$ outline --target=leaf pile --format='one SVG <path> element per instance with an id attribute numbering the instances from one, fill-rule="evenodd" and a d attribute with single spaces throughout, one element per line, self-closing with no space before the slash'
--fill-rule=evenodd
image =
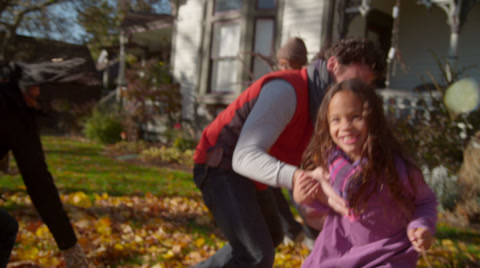
<path id="1" fill-rule="evenodd" d="M 91 264 L 96 267 L 189 267 L 209 257 L 225 243 L 220 231 L 216 229 L 200 196 L 188 197 L 158 197 L 148 193 L 144 196 L 110 196 L 105 193 L 89 197 L 83 191 L 61 196 L 79 238 L 79 242 L 84 249 Z M 5 194 L 6 201 L 1 206 L 23 208 L 14 210 L 12 214 L 19 222 L 20 228 L 17 238 L 17 242 L 11 257 L 11 266 L 21 262 L 29 261 L 42 267 L 64 267 L 64 261 L 48 229 L 38 218 L 29 198 L 25 193 Z M 282 246 L 279 249 L 275 262 L 280 267 L 299 267 L 309 252 L 304 246 Z"/>

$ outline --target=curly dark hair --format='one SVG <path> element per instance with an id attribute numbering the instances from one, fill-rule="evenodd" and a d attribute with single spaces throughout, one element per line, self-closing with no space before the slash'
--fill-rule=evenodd
<path id="1" fill-rule="evenodd" d="M 369 66 L 378 76 L 383 76 L 385 69 L 385 64 L 380 50 L 376 48 L 373 42 L 364 38 L 349 38 L 347 39 L 341 39 L 328 48 L 324 48 L 316 55 L 316 59 L 320 58 L 326 60 L 333 56 L 335 57 L 339 63 L 343 65 L 353 64 L 360 64 Z"/>
<path id="2" fill-rule="evenodd" d="M 400 180 L 395 163 L 395 157 L 399 157 L 404 160 L 410 173 L 410 171 L 418 170 L 418 168 L 407 156 L 401 144 L 395 136 L 392 130 L 388 125 L 383 109 L 382 102 L 372 86 L 358 79 L 344 81 L 334 85 L 329 89 L 324 97 L 317 116 L 316 127 L 311 140 L 303 156 L 302 168 L 308 170 L 312 170 L 317 167 L 321 167 L 328 170 L 329 153 L 337 147 L 330 135 L 328 119 L 328 111 L 330 102 L 336 93 L 346 90 L 351 92 L 360 99 L 363 104 L 363 115 L 366 121 L 368 135 L 361 152 L 361 159 L 368 159 L 363 167 L 363 173 L 353 179 L 357 181 L 352 184 L 361 185 L 350 197 L 349 203 L 352 208 L 357 211 L 361 211 L 363 205 L 375 191 L 386 185 L 390 191 L 394 200 L 396 201 L 409 211 L 408 207 L 413 206 L 404 196 L 408 191 Z M 411 173 L 408 179 L 411 188 L 415 191 L 415 187 Z M 373 188 L 370 188 L 373 183 Z"/>

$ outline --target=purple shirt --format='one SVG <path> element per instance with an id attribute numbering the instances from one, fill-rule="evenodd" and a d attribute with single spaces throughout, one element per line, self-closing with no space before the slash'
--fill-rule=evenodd
<path id="1" fill-rule="evenodd" d="M 316 267 L 416 267 L 418 256 L 407 236 L 407 229 L 423 227 L 427 228 L 434 234 L 437 216 L 436 206 L 437 206 L 436 196 L 424 181 L 421 173 L 416 171 L 414 179 L 416 186 L 416 194 L 407 186 L 409 198 L 413 198 L 415 207 L 411 218 L 407 218 L 406 214 L 401 212 L 399 205 L 392 199 L 386 186 L 379 190 L 375 191 L 369 199 L 365 210 L 359 215 L 342 216 L 317 201 L 309 205 L 310 209 L 314 208 L 318 212 L 326 212 L 327 216 L 322 230 L 316 240 L 313 250 L 301 267 L 303 268 Z M 342 154 L 336 153 L 337 157 L 331 160 L 330 165 L 331 182 L 336 192 L 346 199 L 349 189 L 354 189 L 355 185 L 349 185 L 348 180 L 354 172 L 348 172 L 354 170 L 359 170 L 359 162 L 352 162 Z M 409 185 L 407 180 L 407 169 L 403 160 L 397 159 L 396 164 L 397 170 L 404 185 Z"/>

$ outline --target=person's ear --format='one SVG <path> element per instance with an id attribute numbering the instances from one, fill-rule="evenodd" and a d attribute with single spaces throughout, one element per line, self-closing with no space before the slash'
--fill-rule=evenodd
<path id="1" fill-rule="evenodd" d="M 338 63 L 337 59 L 333 56 L 329 58 L 327 62 L 327 71 L 331 73 L 334 73 L 334 70 L 335 72 L 338 64 Z"/>

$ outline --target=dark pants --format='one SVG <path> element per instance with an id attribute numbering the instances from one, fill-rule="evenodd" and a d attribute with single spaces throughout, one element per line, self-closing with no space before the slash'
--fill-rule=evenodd
<path id="1" fill-rule="evenodd" d="M 23 106 L 15 105 L 0 96 L 0 157 L 2 157 L 10 150 L 12 151 L 26 187 L 28 193 L 35 207 L 43 221 L 47 226 L 52 234 L 58 246 L 62 250 L 67 249 L 75 245 L 77 240 L 74 232 L 60 199 L 59 194 L 52 177 L 47 168 L 34 113 Z M 0 225 L 0 229 L 4 229 L 3 225 Z M 1 87 L 0 90 L 6 90 Z"/>
<path id="2" fill-rule="evenodd" d="M 303 225 L 296 221 L 290 209 L 290 206 L 287 200 L 283 194 L 280 188 L 269 187 L 275 197 L 275 200 L 279 215 L 283 226 L 284 232 L 288 237 L 294 240 L 299 233 L 303 230 L 306 236 L 314 241 L 320 232 L 311 227 L 305 223 L 305 219 L 301 212 L 298 204 L 293 201 L 293 194 L 291 190 L 289 192 L 290 198 L 292 201 L 292 203 L 302 219 L 304 223 Z"/>
<path id="3" fill-rule="evenodd" d="M 316 239 L 319 234 L 320 231 L 313 228 L 308 225 L 304 216 L 301 212 L 300 205 L 293 201 L 293 192 L 291 191 L 289 191 L 290 198 L 295 208 L 298 212 L 304 223 L 303 228 L 304 231 L 306 236 L 311 239 L 314 240 Z"/>
<path id="4" fill-rule="evenodd" d="M 281 188 L 269 187 L 267 190 L 272 192 L 275 200 L 275 204 L 277 208 L 283 228 L 284 232 L 286 236 L 293 240 L 300 234 L 303 229 L 302 225 L 296 221 L 291 211 L 290 206 L 283 193 L 282 192 Z"/>
<path id="5" fill-rule="evenodd" d="M 194 168 L 194 182 L 201 191 L 204 201 L 212 214 L 218 227 L 223 231 L 228 243 L 207 260 L 197 265 L 196 268 L 233 267 L 273 267 L 275 248 L 283 240 L 283 230 L 275 207 L 271 205 L 274 197 L 270 191 L 257 191 L 252 181 L 230 170 L 215 168 L 205 169 L 205 165 L 196 164 Z"/>
<path id="6" fill-rule="evenodd" d="M 16 220 L 8 213 L 0 209 L 0 227 L 1 225 L 0 232 L 0 268 L 6 267 L 9 261 L 10 255 L 15 243 L 16 237 L 18 230 L 18 224 Z"/>

